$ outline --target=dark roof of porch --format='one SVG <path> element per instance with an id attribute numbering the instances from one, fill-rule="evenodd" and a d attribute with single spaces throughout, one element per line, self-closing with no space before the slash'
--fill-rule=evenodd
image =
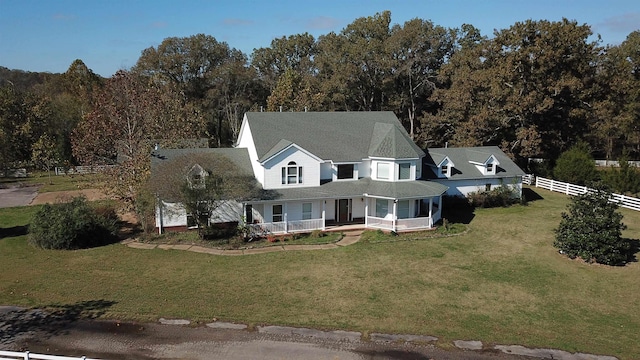
<path id="1" fill-rule="evenodd" d="M 449 188 L 436 182 L 420 180 L 416 181 L 388 182 L 371 180 L 370 178 L 363 178 L 356 181 L 334 181 L 326 183 L 318 187 L 296 187 L 281 189 L 266 190 L 263 197 L 255 202 L 301 200 L 330 199 L 356 197 L 360 197 L 364 196 L 396 199 L 427 198 L 441 195 Z"/>

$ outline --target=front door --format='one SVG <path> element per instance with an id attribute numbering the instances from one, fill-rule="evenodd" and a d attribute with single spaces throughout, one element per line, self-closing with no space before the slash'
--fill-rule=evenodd
<path id="1" fill-rule="evenodd" d="M 351 200 L 349 199 L 339 199 L 338 202 L 337 210 L 338 216 L 338 222 L 341 223 L 345 223 L 350 221 L 351 219 Z"/>

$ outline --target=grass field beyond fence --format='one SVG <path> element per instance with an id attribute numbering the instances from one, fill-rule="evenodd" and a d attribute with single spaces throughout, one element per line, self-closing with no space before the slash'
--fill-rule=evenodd
<path id="1" fill-rule="evenodd" d="M 198 322 L 210 322 L 214 318 L 251 324 L 276 324 L 374 332 L 437 335 L 439 346 L 448 347 L 455 339 L 480 340 L 487 346 L 494 344 L 517 344 L 534 348 L 554 348 L 568 351 L 609 355 L 628 360 L 640 358 L 640 267 L 638 262 L 622 267 L 591 265 L 563 257 L 552 247 L 553 233 L 569 200 L 568 196 L 539 189 L 533 189 L 542 199 L 529 202 L 528 206 L 476 210 L 466 232 L 456 236 L 419 239 L 397 237 L 390 241 L 365 241 L 335 250 L 278 252 L 258 255 L 229 257 L 178 251 L 132 249 L 120 244 L 80 251 L 46 251 L 27 246 L 24 228 L 36 207 L 0 209 L 0 304 L 40 307 L 65 307 L 88 303 L 105 305 L 101 317 L 126 320 L 155 320 L 159 318 L 186 318 Z M 622 209 L 626 225 L 624 237 L 640 239 L 640 213 Z"/>

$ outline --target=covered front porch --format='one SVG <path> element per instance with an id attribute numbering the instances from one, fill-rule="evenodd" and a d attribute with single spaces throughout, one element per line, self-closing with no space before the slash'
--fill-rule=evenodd
<path id="1" fill-rule="evenodd" d="M 320 200 L 294 200 L 282 202 L 272 202 L 245 204 L 245 217 L 247 225 L 253 228 L 256 233 L 267 234 L 280 234 L 310 232 L 315 230 L 332 231 L 348 228 L 361 229 L 378 229 L 397 232 L 433 229 L 435 223 L 441 219 L 441 210 L 442 196 L 417 199 L 393 199 L 365 196 Z"/>

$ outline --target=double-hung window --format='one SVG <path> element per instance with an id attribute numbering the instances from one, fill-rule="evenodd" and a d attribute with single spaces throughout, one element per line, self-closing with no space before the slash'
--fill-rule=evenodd
<path id="1" fill-rule="evenodd" d="M 380 179 L 389 179 L 389 163 L 382 163 L 382 162 L 377 164 L 377 178 Z"/>
<path id="2" fill-rule="evenodd" d="M 386 199 L 376 199 L 376 217 L 381 218 L 383 218 L 387 216 L 388 212 L 388 200 Z"/>
<path id="3" fill-rule="evenodd" d="M 302 219 L 304 220 L 308 220 L 312 218 L 312 203 L 303 203 L 302 206 Z"/>
<path id="4" fill-rule="evenodd" d="M 354 177 L 354 164 L 341 164 L 337 165 L 337 179 L 353 179 Z"/>
<path id="5" fill-rule="evenodd" d="M 298 166 L 293 160 L 287 164 L 289 165 L 282 167 L 282 184 L 303 184 L 302 170 L 302 166 Z"/>
<path id="6" fill-rule="evenodd" d="M 399 177 L 398 175 L 399 180 L 410 180 L 411 178 L 411 163 L 400 163 L 399 166 Z"/>
<path id="7" fill-rule="evenodd" d="M 282 222 L 283 220 L 283 205 L 279 204 L 277 205 L 273 205 L 272 210 L 272 222 Z"/>

